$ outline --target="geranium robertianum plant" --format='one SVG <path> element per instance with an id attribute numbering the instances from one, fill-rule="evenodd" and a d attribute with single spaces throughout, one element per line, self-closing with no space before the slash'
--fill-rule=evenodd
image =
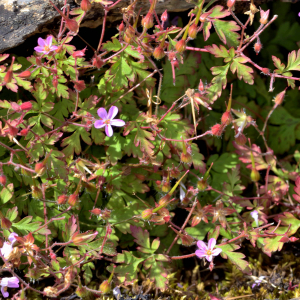
<path id="1" fill-rule="evenodd" d="M 182 27 L 169 24 L 167 11 L 160 18 L 155 11 L 156 1 L 152 0 L 148 13 L 141 19 L 136 10 L 136 1 L 121 10 L 124 18 L 118 27 L 120 33 L 104 41 L 107 15 L 120 1 L 82 0 L 81 6 L 70 10 L 66 5 L 60 13 L 62 17 L 59 32 L 39 39 L 32 55 L 26 59 L 5 54 L 0 54 L 0 114 L 0 185 L 2 242 L 0 254 L 3 262 L 1 288 L 3 296 L 24 299 L 25 295 L 56 297 L 75 291 L 81 298 L 110 293 L 111 286 L 135 284 L 138 280 L 148 280 L 151 288 L 164 291 L 170 287 L 172 277 L 178 266 L 175 262 L 190 257 L 207 260 L 202 267 L 212 272 L 216 261 L 220 264 L 229 261 L 244 273 L 251 274 L 251 267 L 240 249 L 242 243 L 253 246 L 269 256 L 282 249 L 284 243 L 297 241 L 295 236 L 300 225 L 299 214 L 300 190 L 299 159 L 300 121 L 283 102 L 286 92 L 295 98 L 298 78 L 292 72 L 300 70 L 300 50 L 291 49 L 286 58 L 272 56 L 273 68 L 260 66 L 251 55 L 253 44 L 256 54 L 263 52 L 260 37 L 278 17 L 258 8 L 251 2 L 246 22 L 241 22 L 233 10 L 234 1 L 228 1 L 228 7 L 199 1 L 189 13 L 189 22 Z M 99 4 L 104 11 L 104 19 L 98 45 L 94 48 L 88 44 L 84 49 L 76 49 L 72 42 L 87 11 L 93 8 Z M 258 103 L 248 102 L 243 92 L 252 93 L 251 84 L 255 86 Z M 273 105 L 260 72 L 269 79 L 269 93 L 278 88 Z M 101 260 L 101 284 L 96 279 L 95 268 Z M 90 58 L 86 53 L 87 49 L 94 51 Z M 259 17 L 259 25 L 252 22 Z"/>

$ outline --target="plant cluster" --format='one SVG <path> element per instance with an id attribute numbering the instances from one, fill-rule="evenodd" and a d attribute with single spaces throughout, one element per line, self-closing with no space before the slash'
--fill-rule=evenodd
<path id="1" fill-rule="evenodd" d="M 107 14 L 122 0 L 81 0 L 80 6 L 71 10 L 65 5 L 62 11 L 49 1 L 62 17 L 58 33 L 39 39 L 33 55 L 27 58 L 1 54 L 0 59 L 0 196 L 1 244 L 0 255 L 3 262 L 0 281 L 2 295 L 11 299 L 54 298 L 75 293 L 82 298 L 91 299 L 110 293 L 113 287 L 142 284 L 143 292 L 168 290 L 175 281 L 183 259 L 194 257 L 197 265 L 211 273 L 217 266 L 225 265 L 250 276 L 256 270 L 245 254 L 245 245 L 269 256 L 283 248 L 284 244 L 298 241 L 297 232 L 300 226 L 300 154 L 296 147 L 300 136 L 300 119 L 282 104 L 286 94 L 297 97 L 295 70 L 300 72 L 300 50 L 289 49 L 288 57 L 272 56 L 274 70 L 260 65 L 252 58 L 250 45 L 258 55 L 262 49 L 261 34 L 270 30 L 278 15 L 270 16 L 270 10 L 258 9 L 252 1 L 244 23 L 234 12 L 235 0 L 228 0 L 227 7 L 200 0 L 189 13 L 187 25 L 170 25 L 167 10 L 159 17 L 155 10 L 157 0 L 151 0 L 148 13 L 141 18 L 136 8 L 137 1 L 122 9 L 123 18 L 118 27 L 118 34 L 105 41 Z M 97 47 L 89 46 L 77 50 L 71 41 L 79 34 L 80 24 L 89 10 L 95 9 L 96 4 L 104 10 L 103 26 Z M 265 274 L 256 274 L 250 285 L 254 289 L 267 279 Z M 253 83 L 258 102 L 249 102 L 241 90 L 251 95 Z M 265 87 L 269 79 L 269 92 L 279 89 L 273 100 Z M 207 296 L 203 286 L 197 285 L 198 295 Z M 293 291 L 297 286 L 290 281 L 288 290 Z M 87 57 L 87 49 L 92 50 L 93 56 Z M 260 24 L 255 28 L 258 14 Z M 266 80 L 256 73 L 262 72 Z"/>

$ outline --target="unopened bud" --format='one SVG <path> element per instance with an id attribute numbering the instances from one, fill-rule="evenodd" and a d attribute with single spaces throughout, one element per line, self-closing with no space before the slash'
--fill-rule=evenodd
<path id="1" fill-rule="evenodd" d="M 98 234 L 98 232 L 90 233 L 92 232 L 91 230 L 84 233 L 75 232 L 73 235 L 71 241 L 72 239 L 73 244 L 78 246 L 81 245 L 85 244 L 92 241 Z"/>
<path id="2" fill-rule="evenodd" d="M 224 126 L 223 126 L 220 124 L 215 124 L 215 125 L 211 127 L 211 131 L 212 135 L 217 136 L 221 136 L 223 132 Z"/>
<path id="3" fill-rule="evenodd" d="M 28 102 L 24 102 L 20 105 L 20 109 L 24 111 L 25 110 L 31 110 L 32 109 L 32 105 L 31 102 L 27 101 Z"/>
<path id="4" fill-rule="evenodd" d="M 32 192 L 32 197 L 36 199 L 42 199 L 43 195 L 42 196 L 42 191 L 39 187 L 35 186 L 31 186 Z"/>
<path id="5" fill-rule="evenodd" d="M 97 208 L 93 208 L 95 209 L 88 211 L 97 216 L 99 216 L 100 215 L 102 211 L 100 210 L 102 209 Z"/>
<path id="6" fill-rule="evenodd" d="M 5 186 L 7 181 L 7 179 L 5 175 L 3 174 L 1 174 L 0 177 L 0 185 Z"/>
<path id="7" fill-rule="evenodd" d="M 228 125 L 232 122 L 232 116 L 230 111 L 226 111 L 225 114 L 224 112 L 221 118 L 221 123 L 227 126 Z"/>
<path id="8" fill-rule="evenodd" d="M 149 12 L 148 12 L 146 16 L 142 19 L 141 23 L 144 28 L 148 29 L 152 28 L 154 24 L 153 21 L 153 14 Z"/>
<path id="9" fill-rule="evenodd" d="M 74 193 L 70 195 L 68 200 L 68 204 L 73 207 L 77 205 L 79 198 L 78 193 L 74 192 L 76 193 Z"/>
<path id="10" fill-rule="evenodd" d="M 242 134 L 240 134 L 235 138 L 235 142 L 239 145 L 242 146 L 246 144 L 247 140 L 246 136 L 245 135 L 241 133 Z"/>
<path id="11" fill-rule="evenodd" d="M 106 280 L 102 282 L 99 288 L 100 291 L 104 294 L 109 293 L 111 289 L 110 282 L 109 284 L 108 280 Z"/>
<path id="12" fill-rule="evenodd" d="M 153 210 L 149 208 L 149 209 L 144 210 L 141 214 L 142 219 L 145 220 L 150 220 L 153 214 Z"/>
<path id="13" fill-rule="evenodd" d="M 257 38 L 257 41 L 254 45 L 254 50 L 256 53 L 257 56 L 258 54 L 261 50 L 262 49 L 262 45 L 259 38 Z"/>
<path id="14" fill-rule="evenodd" d="M 161 20 L 162 22 L 166 22 L 168 17 L 167 10 L 165 10 L 161 16 Z"/>
<path id="15" fill-rule="evenodd" d="M 85 12 L 89 11 L 91 9 L 91 5 L 92 6 L 90 1 L 88 0 L 82 0 L 81 3 L 81 9 Z"/>
<path id="16" fill-rule="evenodd" d="M 57 76 L 54 76 L 52 82 L 54 88 L 57 89 L 58 84 L 58 80 Z"/>
<path id="17" fill-rule="evenodd" d="M 260 180 L 260 175 L 258 171 L 254 168 L 253 168 L 251 172 L 250 177 L 253 182 L 256 182 Z"/>
<path id="18" fill-rule="evenodd" d="M 163 58 L 165 55 L 165 53 L 162 47 L 159 46 L 155 48 L 153 53 L 153 57 L 158 60 Z"/>
<path id="19" fill-rule="evenodd" d="M 235 2 L 235 0 L 228 0 L 227 3 L 228 8 L 232 8 L 234 6 Z"/>
<path id="20" fill-rule="evenodd" d="M 37 163 L 35 166 L 35 172 L 39 175 L 45 174 L 44 173 L 46 170 L 46 166 L 44 162 L 40 163 Z"/>
<path id="21" fill-rule="evenodd" d="M 197 182 L 197 187 L 199 191 L 203 191 L 207 188 L 208 184 L 206 179 L 202 178 Z"/>
<path id="22" fill-rule="evenodd" d="M 9 230 L 11 228 L 12 224 L 12 222 L 8 219 L 4 217 L 2 217 L 1 220 L 1 228 L 7 230 Z"/>
<path id="23" fill-rule="evenodd" d="M 26 70 L 24 71 L 19 74 L 18 73 L 18 77 L 25 78 L 27 78 L 31 76 L 31 72 L 28 70 Z"/>
<path id="24" fill-rule="evenodd" d="M 193 24 L 189 27 L 188 34 L 191 39 L 195 39 L 197 35 L 197 25 L 195 24 Z"/>
<path id="25" fill-rule="evenodd" d="M 270 70 L 267 68 L 262 68 L 261 70 L 264 75 L 266 75 L 270 74 Z"/>
<path id="26" fill-rule="evenodd" d="M 119 30 L 119 32 L 123 32 L 125 27 L 123 21 L 122 21 L 118 28 Z"/>
<path id="27" fill-rule="evenodd" d="M 10 83 L 12 79 L 13 75 L 13 74 L 12 70 L 8 70 L 3 80 L 4 84 Z"/>
<path id="28" fill-rule="evenodd" d="M 60 195 L 57 199 L 57 203 L 58 205 L 62 205 L 66 204 L 67 200 L 68 200 L 68 196 L 64 194 Z"/>
<path id="29" fill-rule="evenodd" d="M 177 52 L 181 53 L 185 51 L 186 47 L 186 41 L 183 39 L 182 39 L 176 43 L 175 47 L 177 51 Z"/>
<path id="30" fill-rule="evenodd" d="M 198 84 L 198 89 L 200 92 L 204 92 L 204 85 L 201 79 L 200 78 L 199 86 Z"/>
<path id="31" fill-rule="evenodd" d="M 192 159 L 193 161 L 191 153 L 188 151 L 185 152 L 187 153 L 182 152 L 180 158 L 182 163 L 184 163 L 188 164 L 192 163 Z"/>
<path id="32" fill-rule="evenodd" d="M 21 130 L 19 134 L 22 136 L 26 136 L 28 134 L 29 130 L 30 129 L 25 128 Z"/>
<path id="33" fill-rule="evenodd" d="M 78 24 L 75 20 L 67 18 L 65 20 L 66 27 L 71 31 L 75 33 L 77 32 L 79 28 Z"/>
<path id="34" fill-rule="evenodd" d="M 285 89 L 284 91 L 283 91 L 276 95 L 275 99 L 272 101 L 274 101 L 276 105 L 281 105 L 284 99 L 284 98 L 286 91 Z"/>
<path id="35" fill-rule="evenodd" d="M 290 242 L 294 242 L 300 239 L 295 237 L 290 237 L 289 240 Z"/>
<path id="36" fill-rule="evenodd" d="M 163 206 L 165 207 L 168 203 L 170 200 L 171 196 L 168 194 L 164 196 L 164 197 L 160 199 L 158 203 L 159 203 L 159 206 Z"/>

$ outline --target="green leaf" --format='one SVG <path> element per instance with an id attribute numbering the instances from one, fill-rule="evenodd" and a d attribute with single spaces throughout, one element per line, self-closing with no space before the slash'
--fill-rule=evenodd
<path id="1" fill-rule="evenodd" d="M 296 71 L 300 71 L 300 48 L 296 54 L 296 52 L 295 50 L 290 53 L 289 52 L 288 59 L 288 63 L 286 69 L 283 71 L 292 71 L 292 70 Z"/>
<path id="2" fill-rule="evenodd" d="M 123 155 L 122 150 L 123 152 L 123 146 L 125 142 L 125 139 L 121 136 L 117 134 L 115 134 L 111 137 L 106 137 L 105 140 L 107 146 L 109 146 L 106 151 L 106 153 L 112 164 L 116 164 L 122 157 Z"/>
<path id="3" fill-rule="evenodd" d="M 137 148 L 139 146 L 141 151 L 147 154 L 147 155 L 152 156 L 154 152 L 153 150 L 155 146 L 150 142 L 149 143 L 149 139 L 151 141 L 155 140 L 153 133 L 146 130 L 142 129 L 139 127 L 137 127 L 137 133 L 134 140 L 134 144 Z"/>
<path id="4" fill-rule="evenodd" d="M 96 240 L 92 242 L 90 242 L 86 245 L 79 246 L 89 251 L 94 250 L 96 251 L 99 251 L 102 247 L 104 241 L 104 237 L 101 237 Z M 109 240 L 107 240 L 104 245 L 103 248 L 103 253 L 106 255 L 112 256 L 117 255 L 116 247 L 114 242 L 112 242 Z"/>
<path id="5" fill-rule="evenodd" d="M 247 274 L 251 274 L 251 271 L 248 265 L 250 264 L 242 258 L 246 258 L 244 254 L 237 252 L 232 252 L 240 248 L 239 246 L 232 244 L 226 244 L 228 245 L 218 246 L 216 247 L 222 249 L 222 251 L 220 254 L 224 259 L 228 259 L 227 258 L 243 272 Z"/>
<path id="6" fill-rule="evenodd" d="M 138 250 L 143 253 L 151 254 L 155 252 L 157 249 L 157 241 L 159 247 L 159 239 L 157 238 L 153 245 L 154 247 L 155 248 L 150 247 L 150 245 L 149 232 L 146 230 L 142 231 L 144 230 L 140 227 L 137 227 L 132 225 L 130 226 L 130 230 L 131 232 L 133 237 L 135 237 L 135 240 L 134 240 L 137 244 L 141 246 L 142 247 L 138 247 Z"/>
<path id="7" fill-rule="evenodd" d="M 114 38 L 113 36 L 112 41 L 109 41 L 103 44 L 102 48 L 107 51 L 111 51 L 115 52 L 119 51 L 122 47 L 122 46 L 119 41 L 115 36 Z"/>
<path id="8" fill-rule="evenodd" d="M 83 272 L 83 277 L 86 285 L 88 285 L 91 281 L 93 277 L 93 271 L 91 270 L 95 270 L 95 266 L 94 263 L 90 262 L 85 264 L 84 264 L 81 269 Z"/>
<path id="9" fill-rule="evenodd" d="M 3 187 L 0 193 L 1 203 L 4 204 L 9 201 L 13 197 L 14 191 L 14 187 L 13 183 L 8 184 L 6 187 Z"/>
<path id="10" fill-rule="evenodd" d="M 234 58 L 232 63 L 230 67 L 232 73 L 236 73 L 234 72 L 237 71 L 237 75 L 240 80 L 242 79 L 247 83 L 252 85 L 254 82 L 252 72 L 253 74 L 253 69 L 248 66 L 244 65 L 246 63 L 250 60 L 249 59 L 244 57 L 236 57 L 238 58 Z"/>
<path id="11" fill-rule="evenodd" d="M 12 227 L 16 228 L 22 232 L 22 233 L 26 232 L 25 234 L 29 233 L 27 232 L 32 232 L 36 230 L 41 226 L 41 222 L 33 222 L 31 223 L 33 217 L 32 216 L 28 216 L 22 219 L 17 223 L 13 223 L 12 226 Z"/>
<path id="12" fill-rule="evenodd" d="M 216 20 L 212 22 L 218 35 L 222 42 L 230 47 L 237 47 L 239 44 L 240 35 L 235 31 L 240 31 L 240 28 L 235 21 L 228 21 Z"/>

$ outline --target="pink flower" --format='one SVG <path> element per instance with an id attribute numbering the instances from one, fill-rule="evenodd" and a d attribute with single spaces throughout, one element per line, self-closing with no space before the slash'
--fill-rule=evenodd
<path id="1" fill-rule="evenodd" d="M 10 242 L 11 243 L 7 242 L 4 242 L 3 247 L 0 249 L 1 253 L 5 259 L 8 259 L 10 254 L 11 253 L 13 249 L 13 245 L 15 241 L 16 241 L 15 236 L 17 236 L 19 235 L 15 233 L 11 233 L 8 238 L 8 239 Z"/>
<path id="2" fill-rule="evenodd" d="M 0 285 L 1 285 L 1 291 L 4 298 L 7 298 L 9 295 L 8 291 L 7 293 L 7 288 L 18 288 L 19 286 L 19 279 L 16 277 L 4 277 L 6 278 L 2 278 Z"/>
<path id="3" fill-rule="evenodd" d="M 205 257 L 210 263 L 212 260 L 213 256 L 215 256 L 219 255 L 222 251 L 223 250 L 219 248 L 213 249 L 214 248 L 216 244 L 216 240 L 213 238 L 211 238 L 208 243 L 208 245 L 206 245 L 203 241 L 199 241 L 198 240 L 197 245 L 199 249 L 200 250 L 196 250 L 195 254 L 200 258 L 201 258 Z"/>
<path id="4" fill-rule="evenodd" d="M 105 132 L 108 137 L 110 137 L 113 135 L 113 131 L 112 126 L 123 127 L 125 124 L 124 120 L 118 119 L 113 120 L 115 116 L 116 116 L 118 112 L 118 108 L 116 106 L 112 106 L 109 110 L 108 114 L 107 111 L 103 108 L 99 108 L 97 112 L 97 113 L 100 118 L 100 120 L 95 121 L 94 126 L 96 129 L 101 128 L 105 126 Z"/>
<path id="5" fill-rule="evenodd" d="M 50 53 L 51 51 L 55 51 L 58 47 L 52 45 L 52 41 L 53 37 L 52 36 L 48 36 L 45 40 L 41 38 L 38 38 L 38 46 L 34 48 L 34 50 L 40 53 L 46 54 L 46 55 Z"/>
<path id="6" fill-rule="evenodd" d="M 258 226 L 259 228 L 259 214 L 257 210 L 255 210 L 250 213 L 251 217 L 255 220 L 257 228 Z"/>

